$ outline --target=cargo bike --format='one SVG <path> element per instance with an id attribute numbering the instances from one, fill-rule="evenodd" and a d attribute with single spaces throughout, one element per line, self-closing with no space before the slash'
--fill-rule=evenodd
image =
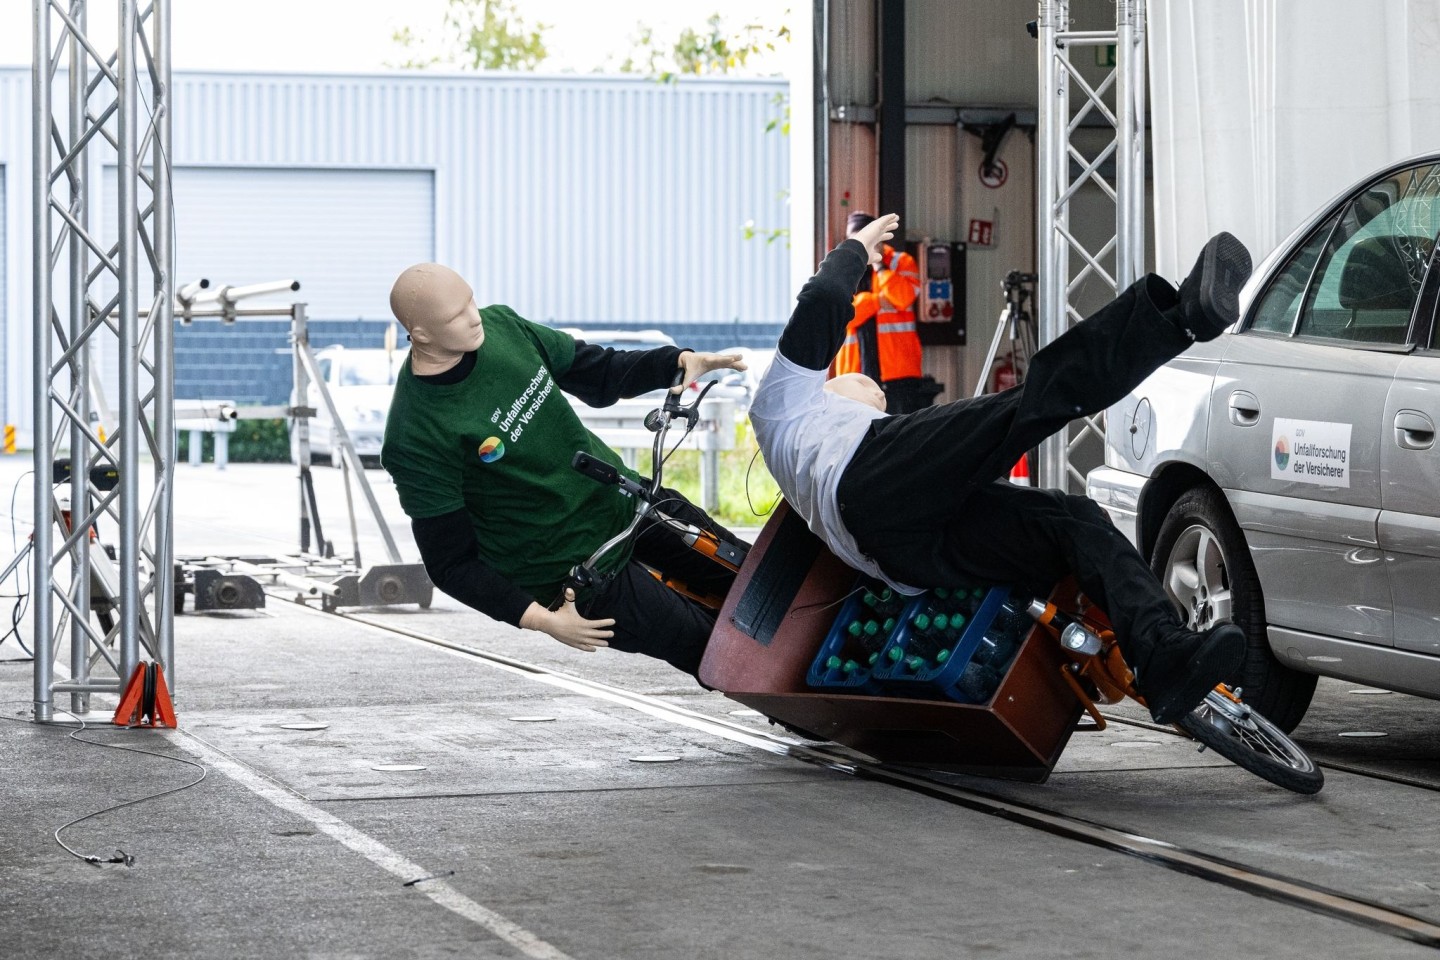
<path id="1" fill-rule="evenodd" d="M 1109 722 L 1099 707 L 1129 699 L 1145 705 L 1107 621 L 1068 578 L 1041 599 L 1003 585 L 959 583 L 904 597 L 844 566 L 782 501 L 752 546 L 727 542 L 715 532 L 668 517 L 659 494 L 670 430 L 695 428 L 704 391 L 688 404 L 672 393 L 645 420 L 654 433 L 651 479 L 636 483 L 605 462 L 577 452 L 573 468 L 634 498 L 636 510 L 631 524 L 573 570 L 566 586 L 604 588 L 597 562 L 648 523 L 670 524 L 691 546 L 737 574 L 726 597 L 704 596 L 670 580 L 667 585 L 718 613 L 699 675 L 699 681 L 805 737 L 838 742 L 882 762 L 1038 782 L 1046 779 L 1075 731 L 1105 729 Z M 1308 795 L 1322 789 L 1323 773 L 1303 749 L 1243 700 L 1243 691 L 1221 684 L 1175 725 L 1188 736 L 1271 783 Z"/>

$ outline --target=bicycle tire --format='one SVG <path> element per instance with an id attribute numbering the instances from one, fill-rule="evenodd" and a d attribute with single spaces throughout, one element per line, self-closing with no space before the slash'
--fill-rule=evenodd
<path id="1" fill-rule="evenodd" d="M 1315 794 L 1322 788 L 1324 781 L 1323 770 L 1278 727 L 1252 708 L 1242 704 L 1238 708 L 1216 691 L 1211 691 L 1196 709 L 1180 719 L 1176 725 L 1194 739 L 1244 769 L 1278 786 L 1303 794 Z"/>

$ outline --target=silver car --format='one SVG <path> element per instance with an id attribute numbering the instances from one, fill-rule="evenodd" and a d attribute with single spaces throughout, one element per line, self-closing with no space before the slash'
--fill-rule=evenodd
<path id="1" fill-rule="evenodd" d="M 1440 329 L 1436 316 L 1440 270 L 1432 269 L 1440 218 L 1440 154 L 1430 154 L 1377 172 L 1328 203 L 1257 266 L 1241 297 L 1241 319 L 1228 334 L 1192 348 L 1152 376 L 1107 414 L 1106 464 L 1090 473 L 1086 489 L 1148 558 L 1188 622 L 1199 627 L 1231 618 L 1246 629 L 1251 646 L 1240 681 L 1248 701 L 1288 731 L 1300 723 L 1319 675 L 1335 677 L 1440 699 L 1440 450 L 1435 444 L 1440 412 Z"/>

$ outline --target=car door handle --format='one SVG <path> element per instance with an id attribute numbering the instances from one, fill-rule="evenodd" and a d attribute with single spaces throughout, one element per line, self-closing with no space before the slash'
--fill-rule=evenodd
<path id="1" fill-rule="evenodd" d="M 1412 450 L 1429 450 L 1435 443 L 1435 426 L 1430 418 L 1420 413 L 1412 411 L 1402 411 L 1396 414 L 1394 422 L 1396 443 L 1400 448 Z"/>
<path id="2" fill-rule="evenodd" d="M 1260 416 L 1260 405 L 1258 399 L 1254 395 L 1244 391 L 1236 391 L 1230 395 L 1228 406 L 1230 423 L 1239 426 L 1252 426 L 1259 422 Z"/>

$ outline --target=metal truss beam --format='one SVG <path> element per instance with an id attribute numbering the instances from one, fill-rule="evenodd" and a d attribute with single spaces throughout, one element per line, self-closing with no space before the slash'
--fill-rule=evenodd
<path id="1" fill-rule="evenodd" d="M 55 693 L 70 693 L 72 712 L 85 712 L 92 692 L 119 692 L 144 657 L 161 663 L 173 690 L 173 478 L 175 439 L 173 416 L 173 231 L 170 166 L 170 0 L 33 0 L 34 458 L 34 708 L 37 721 L 53 720 Z M 106 166 L 115 168 L 116 234 L 101 237 L 97 203 Z M 119 383 L 118 407 L 112 414 L 98 385 L 107 356 Z M 101 14 L 115 17 L 115 50 L 107 55 L 91 30 Z M 56 681 L 55 663 L 68 635 L 69 678 Z M 96 529 L 118 548 L 114 562 L 90 532 Z M 68 478 L 54 466 L 57 460 L 69 461 Z"/>
<path id="2" fill-rule="evenodd" d="M 1084 282 L 1098 279 L 1118 294 L 1141 276 L 1144 268 L 1145 150 L 1145 0 L 1115 0 L 1116 20 L 1113 30 L 1075 30 L 1070 17 L 1070 0 L 1039 0 L 1039 106 L 1037 116 L 1037 231 L 1038 282 L 1036 300 L 1040 345 L 1050 343 L 1083 317 L 1071 301 Z M 1039 447 L 1038 481 L 1044 487 L 1084 490 L 1084 477 L 1071 457 L 1089 434 L 1103 439 L 1103 419 L 1085 418 L 1074 436 L 1056 435 Z M 1094 185 L 1115 204 L 1114 231 L 1096 250 L 1078 240 L 1070 222 L 1070 205 L 1078 191 Z M 1071 59 L 1072 51 L 1115 47 L 1115 65 L 1098 85 L 1088 82 Z M 1112 130 L 1113 138 L 1091 157 L 1071 140 L 1077 129 L 1098 127 Z M 1079 261 L 1079 271 L 1071 277 L 1072 258 Z"/>

